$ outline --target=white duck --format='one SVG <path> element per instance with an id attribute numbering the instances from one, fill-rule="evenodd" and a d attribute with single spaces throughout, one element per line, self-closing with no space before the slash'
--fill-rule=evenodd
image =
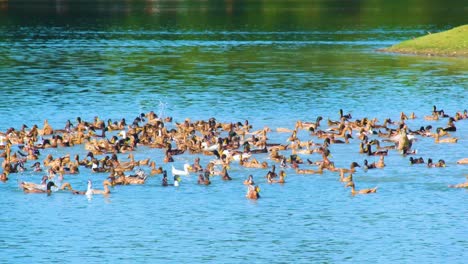
<path id="1" fill-rule="evenodd" d="M 218 149 L 219 148 L 219 144 L 217 143 L 209 146 L 207 142 L 202 142 L 202 147 L 204 151 L 213 151 Z"/>
<path id="2" fill-rule="evenodd" d="M 181 170 L 176 169 L 172 164 L 172 173 L 175 177 L 175 175 L 182 176 L 188 176 L 190 172 L 189 173 L 189 169 L 191 169 L 191 166 L 188 164 L 184 164 L 184 169 L 183 171 Z"/>
<path id="3" fill-rule="evenodd" d="M 243 159 L 248 159 L 253 155 L 250 153 L 244 153 L 237 151 L 225 150 L 224 149 L 223 154 L 225 154 L 228 160 L 240 161 L 241 157 Z"/>
<path id="4" fill-rule="evenodd" d="M 107 187 L 111 185 L 111 183 L 109 181 L 105 180 L 103 181 L 103 185 L 104 189 L 103 190 L 95 189 L 92 188 L 92 181 L 90 180 L 88 180 L 88 185 L 87 190 L 85 193 L 85 195 L 89 196 L 97 194 L 109 194 L 110 192 L 109 187 Z"/>
<path id="5" fill-rule="evenodd" d="M 85 194 L 88 195 L 92 195 L 93 193 L 92 185 L 92 181 L 90 180 L 88 180 L 87 190 Z"/>

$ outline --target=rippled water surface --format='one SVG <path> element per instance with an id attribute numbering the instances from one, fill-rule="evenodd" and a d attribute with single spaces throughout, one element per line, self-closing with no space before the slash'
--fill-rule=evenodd
<path id="1" fill-rule="evenodd" d="M 307 18 L 302 12 L 318 11 L 326 22 L 328 11 L 338 15 L 345 11 L 332 8 L 300 9 L 271 6 L 261 9 L 249 2 L 243 13 L 234 13 L 228 16 L 216 15 L 212 22 L 203 20 L 204 15 L 218 14 L 219 10 L 197 11 L 198 18 L 190 23 L 191 6 L 149 6 L 160 10 L 155 13 L 113 13 L 108 16 L 93 13 L 88 21 L 84 15 L 74 20 L 73 6 L 58 8 L 54 16 L 26 19 L 28 13 L 15 5 L 4 11 L 0 31 L 0 131 L 43 123 L 46 118 L 54 128 L 63 128 L 67 119 L 75 122 L 77 116 L 89 121 L 98 116 L 106 120 L 134 119 L 138 114 L 152 110 L 162 116 L 173 116 L 174 122 L 215 118 L 221 122 L 243 122 L 248 118 L 254 129 L 286 127 L 293 128 L 297 120 L 313 121 L 319 116 L 324 116 L 323 129 L 327 128 L 327 119 L 337 120 L 340 107 L 353 115 L 353 119 L 371 118 L 399 120 L 400 112 L 416 113 L 417 119 L 406 121 L 412 130 L 422 126 L 445 127 L 448 120 L 425 121 L 423 116 L 430 115 L 434 104 L 450 115 L 468 108 L 467 59 L 399 55 L 382 53 L 376 50 L 413 37 L 455 26 L 456 19 L 431 23 L 414 18 L 400 24 L 392 20 L 371 23 L 373 9 L 364 9 L 369 14 L 361 20 L 346 16 L 337 16 L 333 24 L 320 24 L 316 18 L 281 22 L 281 14 Z M 468 213 L 466 189 L 450 189 L 446 185 L 464 182 L 468 167 L 456 164 L 457 159 L 468 157 L 468 119 L 456 122 L 457 130 L 451 135 L 459 138 L 458 144 L 434 144 L 433 138 L 419 138 L 413 146 L 423 158 L 445 159 L 447 168 L 428 168 L 409 164 L 408 158 L 390 150 L 384 169 L 364 171 L 361 167 L 354 175 L 357 189 L 378 186 L 377 194 L 353 197 L 338 179 L 338 174 L 326 171 L 321 175 L 301 175 L 288 168 L 285 185 L 268 185 L 265 180 L 266 170 L 242 168 L 234 163 L 229 170 L 234 181 L 226 183 L 214 176 L 211 186 L 197 186 L 195 174 L 184 178 L 178 188 L 160 186 L 161 176 L 150 177 L 144 186 L 116 186 L 108 197 L 95 196 L 90 199 L 61 191 L 50 195 L 24 194 L 17 184 L 22 181 L 39 182 L 42 175 L 31 170 L 11 175 L 8 182 L 0 184 L 0 241 L 1 263 L 99 262 L 124 263 L 168 262 L 173 263 L 339 263 L 386 262 L 462 263 L 466 260 Z M 349 145 L 331 145 L 332 158 L 337 167 L 348 167 L 351 161 L 378 160 L 358 153 L 359 138 L 354 137 Z M 108 174 L 94 174 L 83 167 L 79 175 L 64 177 L 77 189 L 86 189 L 86 179 L 92 179 L 97 186 Z M 250 173 L 260 186 L 262 198 L 257 201 L 246 200 L 242 182 Z M 150 158 L 170 171 L 171 164 L 163 164 L 163 151 L 142 146 L 135 151 L 135 159 Z M 83 145 L 67 149 L 48 149 L 41 152 L 41 160 L 50 153 L 57 157 L 68 153 L 86 155 Z M 180 168 L 198 156 L 186 153 L 175 157 L 174 167 Z M 270 132 L 269 141 L 285 144 L 290 134 Z M 302 130 L 298 135 L 301 140 L 321 141 Z M 262 9 L 257 19 L 241 23 L 237 17 L 244 19 Z M 258 154 L 256 159 L 273 164 L 265 154 Z M 303 159 L 320 160 L 319 154 L 303 155 Z M 201 155 L 203 166 L 214 157 Z M 178 14 L 179 25 L 170 14 Z M 446 13 L 436 7 L 434 13 Z"/>

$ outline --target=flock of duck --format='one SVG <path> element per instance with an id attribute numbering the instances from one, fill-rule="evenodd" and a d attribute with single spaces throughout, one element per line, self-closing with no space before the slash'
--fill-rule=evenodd
<path id="1" fill-rule="evenodd" d="M 314 122 L 297 121 L 294 128 L 277 128 L 273 130 L 268 127 L 254 131 L 248 120 L 244 122 L 222 123 L 213 118 L 192 122 L 189 118 L 181 123 L 173 122 L 171 117 L 160 118 L 153 112 L 139 114 L 130 125 L 124 118 L 117 122 L 110 120 L 106 122 L 98 117 L 91 121 L 86 121 L 78 117 L 75 123 L 67 121 L 63 129 L 53 129 L 46 119 L 42 128 L 35 125 L 30 128 L 24 124 L 20 129 L 10 128 L 5 132 L 0 132 L 0 156 L 3 160 L 0 180 L 6 183 L 10 175 L 28 170 L 43 176 L 40 183 L 21 181 L 18 186 L 26 193 L 45 193 L 50 194 L 55 191 L 63 191 L 78 195 L 110 194 L 112 186 L 119 185 L 145 184 L 148 177 L 161 175 L 161 186 L 179 186 L 181 177 L 198 174 L 197 184 L 210 186 L 212 177 L 218 176 L 225 181 L 233 180 L 228 171 L 233 165 L 243 168 L 255 168 L 265 171 L 265 182 L 269 184 L 285 184 L 286 171 L 298 174 L 321 174 L 326 170 L 336 173 L 345 187 L 350 189 L 352 195 L 373 193 L 377 192 L 377 187 L 357 190 L 353 176 L 358 166 L 367 169 L 381 169 L 385 167 L 385 158 L 391 151 L 408 157 L 411 164 L 424 164 L 429 167 L 445 167 L 445 161 L 441 159 L 436 161 L 413 157 L 416 153 L 413 146 L 418 137 L 433 137 L 435 144 L 450 143 L 455 144 L 459 141 L 449 133 L 456 131 L 456 122 L 468 119 L 467 111 L 459 112 L 451 116 L 434 106 L 431 114 L 423 117 L 428 121 L 447 119 L 447 126 L 434 129 L 431 125 L 414 130 L 410 129 L 405 121 L 417 118 L 413 112 L 409 116 L 401 112 L 399 122 L 386 119 L 381 125 L 377 119 L 362 118 L 354 120 L 350 114 L 344 114 L 340 108 L 338 120 L 328 120 L 326 129 L 322 124 L 323 118 L 319 116 Z M 362 166 L 353 160 L 347 168 L 336 167 L 331 158 L 330 144 L 350 144 L 349 139 L 358 138 L 360 143 L 356 150 L 365 157 L 378 157 L 378 161 L 371 163 L 365 158 Z M 87 189 L 83 191 L 74 189 L 66 179 L 67 174 L 80 174 L 84 169 L 92 173 L 105 173 L 109 176 L 102 183 L 103 189 L 95 189 L 92 180 L 87 180 Z M 47 148 L 64 148 L 81 145 L 87 155 L 81 159 L 79 154 L 68 154 L 54 158 L 51 153 L 42 159 L 41 154 Z M 142 146 L 163 150 L 164 159 L 158 161 L 148 158 L 136 160 L 134 154 Z M 193 164 L 185 164 L 183 170 L 171 166 L 173 181 L 168 180 L 168 171 L 163 169 L 184 153 L 188 153 L 194 157 Z M 253 176 L 249 175 L 243 182 L 247 190 L 246 195 L 248 199 L 260 199 L 260 188 L 254 181 Z M 270 142 L 269 133 L 288 133 L 289 136 L 285 144 Z M 468 188 L 468 182 L 448 186 L 455 188 Z M 209 156 L 209 161 L 204 167 L 201 162 L 200 155 Z M 301 129 L 309 135 L 308 139 L 302 139 L 298 136 Z M 311 154 L 318 154 L 322 158 L 316 161 L 311 160 Z M 457 164 L 468 164 L 468 158 L 458 160 Z M 277 174 L 276 170 L 277 165 L 281 168 Z M 324 143 L 315 143 L 312 139 L 319 141 Z"/>

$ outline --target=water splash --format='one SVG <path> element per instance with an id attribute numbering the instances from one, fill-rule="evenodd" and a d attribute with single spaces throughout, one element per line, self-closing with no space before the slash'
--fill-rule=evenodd
<path id="1" fill-rule="evenodd" d="M 164 99 L 164 101 L 160 99 L 159 101 L 158 110 L 159 110 L 158 113 L 158 117 L 162 119 L 164 119 L 166 112 L 167 107 L 168 109 L 167 97 L 165 101 Z"/>

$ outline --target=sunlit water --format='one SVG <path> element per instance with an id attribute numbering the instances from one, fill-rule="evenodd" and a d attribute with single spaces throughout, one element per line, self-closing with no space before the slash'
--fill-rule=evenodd
<path id="1" fill-rule="evenodd" d="M 467 108 L 467 59 L 408 56 L 381 53 L 376 50 L 423 33 L 426 26 L 382 28 L 343 27 L 335 30 L 297 31 L 164 30 L 112 28 L 108 30 L 41 26 L 9 26 L 1 27 L 0 58 L 0 130 L 34 124 L 41 126 L 46 118 L 54 128 L 63 128 L 67 119 L 74 122 L 77 116 L 90 121 L 96 116 L 114 120 L 125 118 L 130 121 L 139 114 L 153 110 L 160 115 L 173 117 L 175 122 L 215 118 L 221 122 L 243 122 L 248 118 L 254 129 L 284 127 L 293 128 L 297 120 L 313 121 L 319 116 L 333 120 L 337 120 L 339 108 L 352 113 L 354 119 L 369 117 L 399 119 L 400 112 L 415 112 L 418 118 L 407 122 L 412 130 L 430 124 L 434 127 L 444 127 L 448 119 L 432 122 L 423 119 L 436 105 L 450 115 Z M 195 174 L 182 179 L 180 188 L 160 187 L 161 176 L 150 177 L 144 186 L 116 186 L 108 197 L 96 196 L 89 198 L 59 191 L 51 195 L 25 194 L 17 187 L 20 181 L 39 181 L 43 173 L 26 172 L 10 175 L 9 182 L 0 184 L 2 199 L 0 206 L 0 263 L 99 262 L 147 263 L 152 262 L 191 263 L 250 263 L 423 262 L 464 262 L 468 245 L 466 233 L 468 207 L 466 190 L 450 189 L 446 185 L 464 182 L 468 167 L 455 164 L 457 160 L 468 156 L 468 120 L 456 122 L 458 130 L 452 135 L 461 138 L 457 144 L 437 145 L 429 138 L 421 138 L 413 145 L 419 156 L 447 161 L 447 168 L 429 168 L 409 165 L 408 158 L 391 150 L 383 170 L 358 170 L 354 176 L 358 188 L 378 186 L 378 194 L 352 197 L 339 181 L 336 173 L 326 172 L 322 175 L 299 175 L 287 168 L 286 185 L 268 185 L 265 180 L 267 170 L 245 169 L 233 163 L 230 172 L 233 182 L 224 182 L 215 176 L 210 187 L 197 186 Z M 377 160 L 358 153 L 358 139 L 354 138 L 349 145 L 331 145 L 332 159 L 338 167 L 348 167 L 352 161 Z M 85 190 L 87 179 L 92 179 L 97 186 L 108 174 L 94 174 L 82 167 L 80 175 L 64 177 L 77 189 Z M 242 182 L 250 173 L 260 186 L 262 198 L 256 202 L 247 200 Z M 150 158 L 170 171 L 171 165 L 162 163 L 162 150 L 139 147 L 135 154 L 136 159 Z M 41 160 L 49 153 L 58 156 L 70 153 L 86 154 L 82 145 L 68 149 L 43 150 Z M 192 163 L 196 155 L 185 154 L 175 157 L 174 167 L 181 168 L 185 162 Z M 289 135 L 272 132 L 269 136 L 271 142 L 286 144 Z M 303 131 L 299 135 L 300 139 L 321 142 Z M 201 156 L 203 166 L 213 157 Z M 321 157 L 313 154 L 302 157 L 317 160 Z M 272 164 L 265 154 L 256 157 Z"/>

